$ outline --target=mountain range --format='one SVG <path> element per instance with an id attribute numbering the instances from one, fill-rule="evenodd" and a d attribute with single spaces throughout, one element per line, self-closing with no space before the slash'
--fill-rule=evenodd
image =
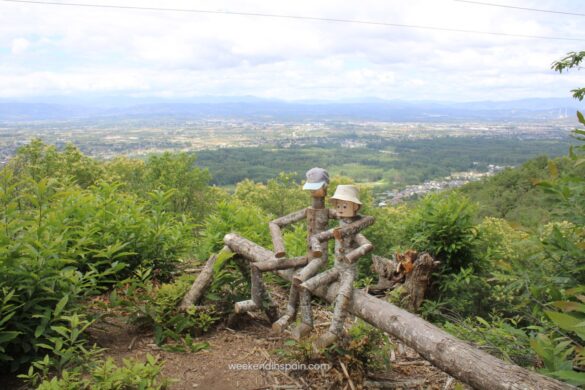
<path id="1" fill-rule="evenodd" d="M 291 101 L 258 98 L 250 96 L 206 97 L 182 99 L 142 98 L 119 96 L 102 96 L 86 97 L 54 97 L 19 99 L 0 99 L 0 122 L 62 121 L 139 120 L 165 119 L 188 120 L 214 119 L 223 118 L 271 121 L 350 120 L 406 121 L 525 120 L 547 120 L 573 116 L 580 107 L 579 102 L 568 98 L 535 98 L 505 101 L 451 102 L 385 100 L 374 98 L 351 99 L 336 101 L 315 100 Z"/>

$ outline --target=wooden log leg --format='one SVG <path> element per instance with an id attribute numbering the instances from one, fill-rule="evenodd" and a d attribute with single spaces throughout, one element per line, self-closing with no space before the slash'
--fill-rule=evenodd
<path id="1" fill-rule="evenodd" d="M 203 269 L 199 274 L 190 289 L 184 296 L 178 310 L 185 311 L 192 306 L 198 302 L 200 298 L 204 295 L 205 291 L 211 282 L 213 277 L 213 271 L 218 255 L 214 253 L 207 261 Z M 229 249 L 226 245 L 222 251 L 229 250 Z"/>
<path id="2" fill-rule="evenodd" d="M 302 256 L 286 259 L 278 259 L 259 262 L 252 263 L 251 266 L 258 268 L 262 272 L 281 270 L 293 268 L 293 269 L 307 265 L 308 260 L 307 256 Z"/>
<path id="3" fill-rule="evenodd" d="M 347 269 L 341 274 L 340 281 L 340 285 L 337 296 L 335 306 L 333 319 L 330 327 L 330 331 L 338 336 L 341 336 L 343 329 L 345 319 L 348 313 L 348 308 L 351 302 L 353 290 L 353 281 L 354 283 L 356 273 L 354 269 Z"/>
<path id="4" fill-rule="evenodd" d="M 251 276 L 252 283 L 251 290 L 252 299 L 258 308 L 262 308 L 265 313 L 270 321 L 272 323 L 278 319 L 278 314 L 277 307 L 272 300 L 263 282 L 261 272 L 255 267 L 251 267 Z"/>
<path id="5" fill-rule="evenodd" d="M 304 282 L 299 286 L 302 288 L 311 291 L 315 290 L 319 287 L 328 285 L 336 281 L 339 277 L 339 270 L 334 268 L 330 269 L 320 273 Z"/>
<path id="6" fill-rule="evenodd" d="M 322 349 L 334 343 L 343 334 L 344 321 L 347 316 L 349 305 L 351 304 L 353 292 L 353 283 L 355 279 L 356 272 L 355 269 L 350 268 L 342 272 L 340 276 L 340 284 L 336 299 L 332 322 L 328 331 L 317 340 L 314 342 L 314 350 Z"/>
<path id="7" fill-rule="evenodd" d="M 234 306 L 234 312 L 237 314 L 241 314 L 249 311 L 253 311 L 258 309 L 258 306 L 251 300 L 245 300 L 247 301 L 243 301 L 237 302 Z"/>
<path id="8" fill-rule="evenodd" d="M 295 320 L 299 299 L 299 290 L 297 286 L 291 284 L 289 292 L 289 296 L 286 309 L 285 314 L 280 317 L 277 321 L 272 324 L 272 328 L 273 332 L 279 334 L 283 332 L 291 322 Z"/>
<path id="9" fill-rule="evenodd" d="M 300 302 L 299 306 L 301 315 L 301 323 L 293 330 L 292 335 L 294 339 L 299 340 L 308 335 L 312 331 L 313 327 L 313 320 L 311 302 L 311 293 L 307 290 L 297 287 L 301 291 L 299 292 L 300 298 Z"/>
<path id="10" fill-rule="evenodd" d="M 250 266 L 251 284 L 251 293 L 252 299 L 250 300 L 238 302 L 234 305 L 234 310 L 237 314 L 260 309 L 264 311 L 271 323 L 278 319 L 278 312 L 277 307 L 272 300 L 263 283 L 261 272 L 256 267 Z"/>
<path id="11" fill-rule="evenodd" d="M 327 249 L 326 242 L 322 244 L 324 252 L 320 257 L 310 258 L 308 264 L 299 271 L 294 274 L 293 279 L 293 284 L 299 285 L 309 279 L 316 275 L 322 267 L 327 264 L 328 259 L 327 254 Z"/>

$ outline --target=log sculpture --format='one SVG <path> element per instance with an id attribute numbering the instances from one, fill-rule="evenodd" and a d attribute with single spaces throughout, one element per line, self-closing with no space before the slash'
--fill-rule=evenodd
<path id="1" fill-rule="evenodd" d="M 347 315 L 347 310 L 352 298 L 353 284 L 357 274 L 357 260 L 374 249 L 372 245 L 359 231 L 372 224 L 374 220 L 372 217 L 363 217 L 356 214 L 362 204 L 359 200 L 357 187 L 349 185 L 340 185 L 331 199 L 336 208 L 337 215 L 341 218 L 340 227 L 315 235 L 311 239 L 311 246 L 315 252 L 320 249 L 321 242 L 335 236 L 335 260 L 334 267 L 312 278 L 301 284 L 301 288 L 311 291 L 315 288 L 339 280 L 340 284 L 335 301 L 334 315 L 329 330 L 316 341 L 314 345 L 316 349 L 323 348 L 333 343 L 341 336 L 345 319 Z"/>
<path id="2" fill-rule="evenodd" d="M 307 179 L 303 189 L 310 191 L 312 199 L 312 206 L 279 218 L 269 223 L 269 228 L 274 250 L 274 259 L 264 263 L 251 263 L 251 273 L 252 301 L 236 302 L 235 311 L 239 313 L 260 308 L 268 308 L 267 314 L 273 323 L 272 328 L 276 333 L 281 333 L 295 318 L 299 308 L 302 322 L 293 331 L 293 337 L 299 339 L 309 333 L 313 328 L 313 320 L 311 306 L 311 293 L 307 290 L 301 290 L 298 285 L 316 274 L 322 266 L 327 263 L 327 242 L 319 243 L 316 251 L 308 251 L 307 256 L 285 259 L 286 251 L 281 228 L 305 219 L 307 224 L 307 245 L 310 249 L 310 237 L 323 231 L 327 228 L 330 219 L 336 218 L 335 211 L 325 208 L 324 204 L 329 178 L 328 172 L 321 168 L 313 168 L 306 173 Z M 290 288 L 288 301 L 285 312 L 279 319 L 275 318 L 274 306 L 264 287 L 261 274 L 265 272 L 285 269 L 295 269 L 294 281 Z"/>
<path id="3" fill-rule="evenodd" d="M 432 324 L 409 312 L 355 289 L 352 292 L 352 300 L 349 304 L 347 310 L 379 329 L 399 339 L 415 350 L 425 359 L 450 375 L 475 388 L 489 390 L 520 390 L 535 389 L 544 390 L 577 389 L 570 385 L 503 361 L 458 339 Z M 227 234 L 223 242 L 234 252 L 248 261 L 259 262 L 275 259 L 273 252 L 235 234 Z M 313 294 L 330 302 L 334 302 L 338 294 L 339 283 L 332 283 L 311 289 Z M 281 270 L 275 272 L 288 281 L 292 281 L 293 275 L 292 270 Z"/>

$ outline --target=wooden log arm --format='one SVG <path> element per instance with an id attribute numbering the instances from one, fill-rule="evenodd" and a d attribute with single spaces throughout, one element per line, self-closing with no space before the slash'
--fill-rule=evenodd
<path id="1" fill-rule="evenodd" d="M 311 236 L 310 241 L 311 250 L 314 257 L 319 257 L 322 255 L 321 250 L 321 242 L 332 239 L 332 238 L 341 239 L 353 235 L 355 235 L 362 230 L 372 225 L 375 221 L 374 217 L 366 216 L 342 227 L 333 228 Z"/>
<path id="2" fill-rule="evenodd" d="M 257 268 L 259 271 L 263 272 L 279 270 L 291 268 L 296 268 L 304 266 L 308 263 L 308 256 L 301 256 L 299 257 L 290 258 L 284 259 L 278 259 L 259 262 L 252 263 L 251 267 Z"/>
<path id="3" fill-rule="evenodd" d="M 377 328 L 396 337 L 418 352 L 425 359 L 443 371 L 477 389 L 494 390 L 520 390 L 537 389 L 544 390 L 577 389 L 573 386 L 501 360 L 458 339 L 432 324 L 413 314 L 358 290 L 353 289 L 353 300 L 348 308 L 351 313 L 361 318 Z M 233 251 L 250 261 L 264 261 L 275 258 L 272 252 L 235 234 L 227 234 L 224 239 L 225 244 Z M 313 294 L 331 302 L 335 300 L 339 284 L 333 283 L 328 286 L 317 287 L 312 290 Z M 285 279 L 291 281 L 293 274 L 290 269 L 275 272 Z"/>
<path id="4" fill-rule="evenodd" d="M 370 241 L 366 237 L 361 234 L 356 234 L 356 242 L 358 243 L 359 247 L 351 251 L 345 255 L 345 260 L 350 263 L 354 263 L 361 257 L 371 252 L 374 248 Z"/>
<path id="5" fill-rule="evenodd" d="M 272 240 L 275 255 L 278 259 L 286 256 L 286 252 L 283 238 L 281 228 L 287 225 L 300 221 L 306 217 L 306 209 L 302 209 L 282 217 L 278 218 L 274 220 L 269 223 L 269 229 Z"/>

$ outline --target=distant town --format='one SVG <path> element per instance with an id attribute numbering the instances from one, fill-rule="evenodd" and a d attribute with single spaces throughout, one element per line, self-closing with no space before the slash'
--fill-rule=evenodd
<path id="1" fill-rule="evenodd" d="M 489 164 L 487 172 L 480 172 L 472 171 L 455 173 L 442 179 L 431 180 L 417 185 L 410 185 L 401 190 L 395 191 L 385 191 L 377 195 L 377 203 L 378 207 L 384 207 L 388 205 L 396 205 L 407 200 L 415 199 L 423 196 L 429 193 L 459 187 L 467 183 L 480 180 L 486 177 L 491 176 L 508 167 Z"/>

